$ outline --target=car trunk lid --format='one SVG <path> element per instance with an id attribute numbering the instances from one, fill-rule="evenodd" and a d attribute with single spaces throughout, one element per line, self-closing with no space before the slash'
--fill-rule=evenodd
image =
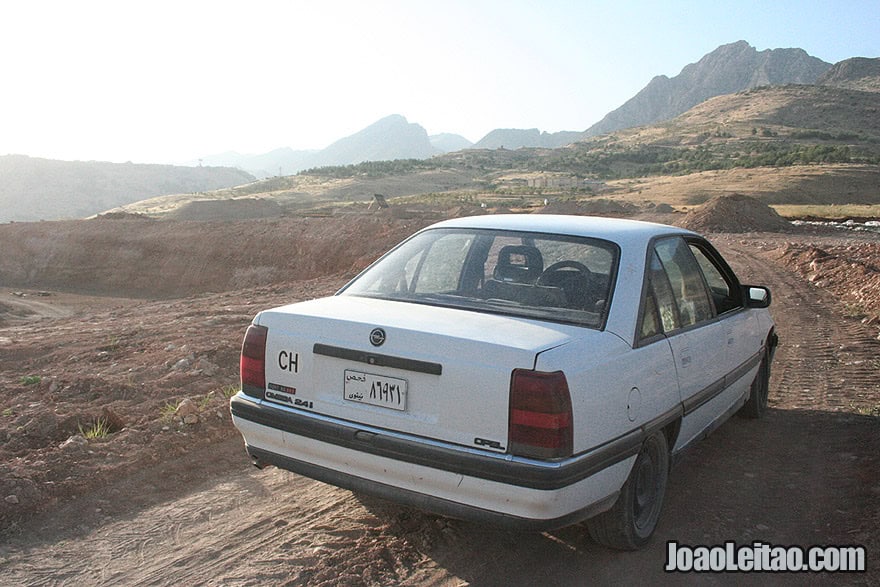
<path id="1" fill-rule="evenodd" d="M 513 369 L 533 369 L 538 353 L 563 344 L 585 331 L 580 327 L 457 309 L 353 296 L 337 296 L 296 304 L 262 312 L 255 322 L 268 328 L 265 359 L 266 401 L 299 408 L 373 428 L 503 452 L 507 448 L 509 388 Z"/>

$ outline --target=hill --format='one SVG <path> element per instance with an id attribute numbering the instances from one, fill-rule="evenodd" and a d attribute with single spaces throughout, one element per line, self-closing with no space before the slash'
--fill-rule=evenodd
<path id="1" fill-rule="evenodd" d="M 0 222 L 87 217 L 108 209 L 159 195 L 207 191 L 252 182 L 254 176 L 237 169 L 218 167 L 185 167 L 166 165 L 119 164 L 104 162 L 59 161 L 16 155 L 0 156 Z"/>
<path id="2" fill-rule="evenodd" d="M 606 180 L 661 175 L 682 175 L 713 170 L 819 164 L 877 164 L 880 160 L 880 120 L 876 115 L 880 102 L 880 93 L 850 90 L 826 86 L 789 85 L 764 87 L 709 99 L 674 119 L 652 125 L 623 130 L 601 137 L 595 137 L 546 154 L 542 157 L 541 168 L 548 171 L 565 172 Z"/>
<path id="3" fill-rule="evenodd" d="M 618 131 L 611 140 L 607 137 L 602 140 L 635 145 L 695 146 L 756 140 L 778 144 L 786 140 L 808 143 L 837 140 L 840 144 L 868 148 L 880 141 L 880 119 L 875 115 L 880 105 L 880 93 L 862 91 L 822 85 L 788 85 L 784 86 L 768 86 L 708 99 L 675 118 L 649 126 Z"/>
<path id="4" fill-rule="evenodd" d="M 880 58 L 871 58 L 855 57 L 837 63 L 817 80 L 817 84 L 864 91 L 880 92 Z"/>
<path id="5" fill-rule="evenodd" d="M 679 75 L 672 78 L 662 75 L 656 77 L 635 96 L 586 131 L 586 136 L 596 136 L 627 128 L 650 124 L 669 119 L 681 114 L 704 101 L 715 96 L 734 93 L 761 86 L 791 84 L 813 84 L 832 65 L 809 55 L 801 49 L 772 49 L 759 52 L 745 41 L 721 46 L 698 61 L 683 68 Z"/>

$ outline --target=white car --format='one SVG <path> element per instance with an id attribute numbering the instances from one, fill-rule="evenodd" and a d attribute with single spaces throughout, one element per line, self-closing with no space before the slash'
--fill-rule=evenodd
<path id="1" fill-rule="evenodd" d="M 760 286 L 743 286 L 712 245 L 696 234 L 676 227 L 626 220 L 554 215 L 495 215 L 450 220 L 424 228 L 379 259 L 335 295 L 260 312 L 246 332 L 241 355 L 242 390 L 231 399 L 232 416 L 255 466 L 277 466 L 321 481 L 453 517 L 518 528 L 549 529 L 586 521 L 593 539 L 619 549 L 638 549 L 650 539 L 659 518 L 672 456 L 738 412 L 758 418 L 766 408 L 770 365 L 777 339 L 769 312 L 770 291 Z"/>

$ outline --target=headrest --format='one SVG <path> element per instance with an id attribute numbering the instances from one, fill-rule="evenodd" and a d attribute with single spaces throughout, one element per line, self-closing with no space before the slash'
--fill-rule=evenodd
<path id="1" fill-rule="evenodd" d="M 493 275 L 496 280 L 523 283 L 534 283 L 543 271 L 543 259 L 539 250 L 535 246 L 519 245 L 508 245 L 501 248 Z"/>

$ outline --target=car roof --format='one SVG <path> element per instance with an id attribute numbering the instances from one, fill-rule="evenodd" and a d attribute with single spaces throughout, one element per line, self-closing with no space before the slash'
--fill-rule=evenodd
<path id="1" fill-rule="evenodd" d="M 466 217 L 448 220 L 427 227 L 427 229 L 440 228 L 469 228 L 507 230 L 589 237 L 598 238 L 621 244 L 625 243 L 645 242 L 657 236 L 665 235 L 696 234 L 691 231 L 677 227 L 655 223 L 625 219 L 585 216 L 541 214 L 501 214 Z"/>

